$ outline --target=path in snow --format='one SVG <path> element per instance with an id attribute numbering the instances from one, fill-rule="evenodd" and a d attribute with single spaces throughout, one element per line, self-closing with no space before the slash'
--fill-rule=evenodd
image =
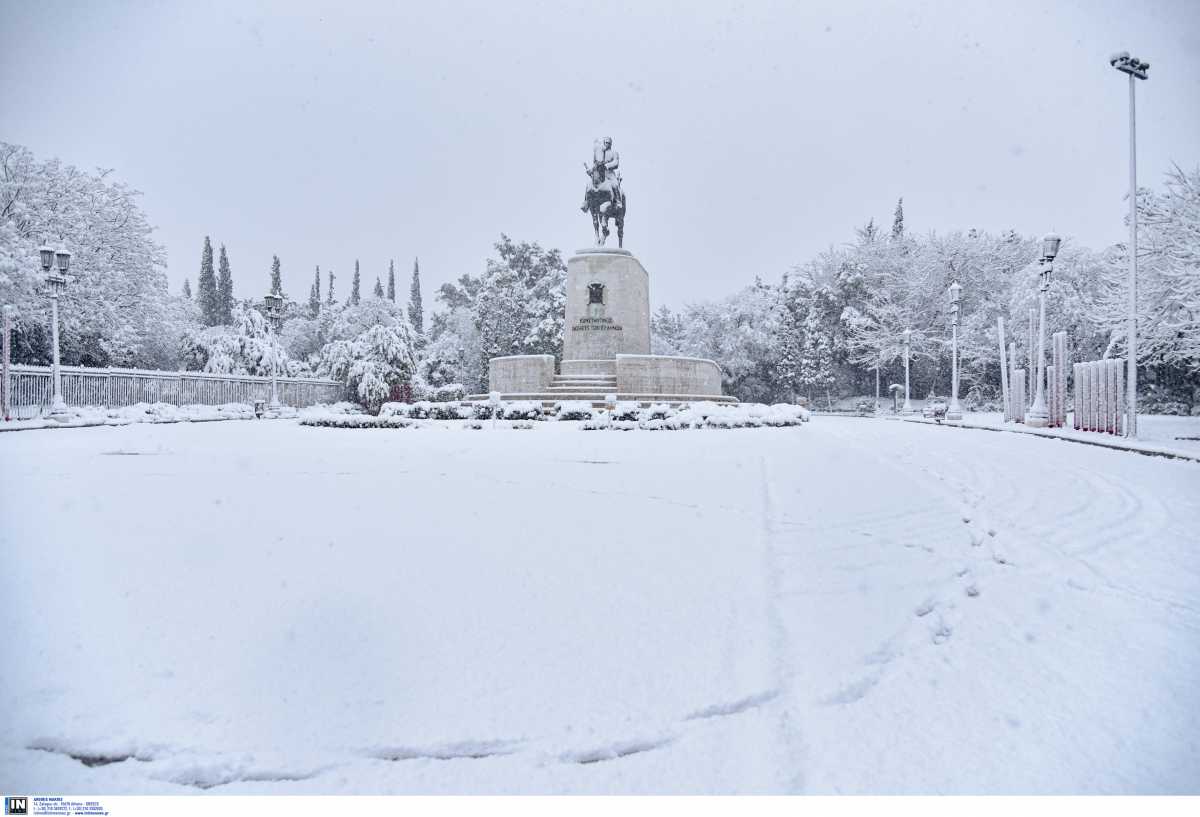
<path id="1" fill-rule="evenodd" d="M 0 788 L 102 792 L 1122 792 L 1200 790 L 1200 466 L 1032 438 L 853 418 L 819 417 L 803 429 L 589 434 L 551 423 L 529 432 L 308 429 L 285 422 L 126 427 L 1 435 L 0 539 L 9 589 L 2 600 L 6 654 L 25 657 L 0 690 Z"/>

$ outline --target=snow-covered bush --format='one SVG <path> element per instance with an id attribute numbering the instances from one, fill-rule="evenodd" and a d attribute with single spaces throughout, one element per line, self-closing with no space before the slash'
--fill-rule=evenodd
<path id="1" fill-rule="evenodd" d="M 545 419 L 542 404 L 537 401 L 512 401 L 501 403 L 499 408 L 500 412 L 498 416 L 507 420 L 540 421 Z"/>
<path id="2" fill-rule="evenodd" d="M 591 403 L 583 401 L 559 401 L 554 406 L 552 412 L 557 420 L 567 421 L 592 420 L 595 413 Z"/>
<path id="3" fill-rule="evenodd" d="M 450 383 L 432 388 L 432 400 L 439 402 L 461 401 L 466 395 L 466 389 L 464 385 L 460 383 Z"/>

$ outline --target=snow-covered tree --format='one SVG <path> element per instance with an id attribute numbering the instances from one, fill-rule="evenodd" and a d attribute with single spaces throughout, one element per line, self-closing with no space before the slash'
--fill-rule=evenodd
<path id="1" fill-rule="evenodd" d="M 424 335 L 423 304 L 421 290 L 419 270 L 419 259 L 415 259 L 413 272 L 410 287 L 410 294 L 408 312 L 410 323 L 416 332 L 420 335 Z M 396 300 L 393 295 L 392 300 Z"/>
<path id="2" fill-rule="evenodd" d="M 317 357 L 317 373 L 344 382 L 365 406 L 373 410 L 388 399 L 393 386 L 412 384 L 418 377 L 417 348 L 415 335 L 401 309 L 385 298 L 372 298 L 355 305 L 349 305 L 336 310 L 327 310 L 322 316 L 324 344 Z"/>
<path id="3" fill-rule="evenodd" d="M 545 250 L 536 243 L 513 241 L 503 233 L 495 248 L 499 257 L 488 259 L 485 271 L 481 276 L 462 275 L 457 282 L 444 284 L 437 295 L 450 313 L 469 314 L 475 337 L 472 349 L 478 360 L 465 367 L 461 381 L 470 391 L 485 388 L 487 360 L 492 357 L 517 354 L 550 354 L 561 356 L 565 310 L 565 265 L 558 250 Z M 464 321 L 448 319 L 445 315 L 435 320 L 432 333 L 434 341 L 441 333 L 460 331 Z M 456 347 L 467 343 L 464 337 L 438 346 Z"/>
<path id="4" fill-rule="evenodd" d="M 356 259 L 351 285 L 351 290 L 347 304 L 350 305 L 358 305 L 361 301 L 361 283 L 359 261 Z"/>
<path id="5" fill-rule="evenodd" d="M 387 298 L 394 303 L 396 300 L 395 275 L 394 268 L 394 260 L 389 260 L 387 283 Z"/>
<path id="6" fill-rule="evenodd" d="M 277 364 L 281 373 L 288 371 L 289 358 L 281 343 L 269 330 L 266 320 L 260 312 L 244 303 L 236 303 L 231 309 L 231 324 L 205 328 L 189 334 L 184 338 L 181 356 L 185 369 L 220 374 L 244 374 L 268 377 Z"/>
<path id="7" fill-rule="evenodd" d="M 891 234 L 893 239 L 899 239 L 903 237 L 904 233 L 904 222 L 903 197 L 899 197 L 894 213 L 892 230 Z"/>
<path id="8" fill-rule="evenodd" d="M 220 306 L 213 260 L 213 251 L 209 236 L 205 236 L 200 270 L 198 280 L 198 300 L 201 313 L 204 324 L 210 326 L 217 325 L 220 321 Z"/>
<path id="9" fill-rule="evenodd" d="M 321 296 L 320 292 L 321 278 L 319 265 L 317 265 L 315 272 L 313 283 L 310 290 L 308 305 L 309 317 L 316 318 L 319 314 L 321 310 Z"/>
<path id="10" fill-rule="evenodd" d="M 328 274 L 328 282 L 326 303 L 329 305 L 334 305 L 335 303 L 334 287 L 335 275 L 331 269 Z"/>
<path id="11" fill-rule="evenodd" d="M 220 245 L 217 284 L 217 302 L 218 306 L 217 317 L 220 324 L 227 325 L 233 323 L 233 309 L 234 303 L 232 274 L 225 245 Z"/>
<path id="12" fill-rule="evenodd" d="M 280 260 L 278 256 L 274 254 L 271 268 L 270 289 L 271 294 L 283 296 L 281 277 L 281 273 Z"/>
<path id="13" fill-rule="evenodd" d="M 384 298 L 385 294 L 382 283 L 379 277 L 377 277 L 373 291 L 373 296 L 380 299 Z"/>
<path id="14" fill-rule="evenodd" d="M 46 364 L 50 361 L 49 301 L 40 291 L 42 274 L 37 249 L 45 241 L 64 244 L 72 253 L 71 272 L 75 279 L 60 300 L 61 358 L 64 364 L 139 366 L 174 369 L 180 335 L 196 319 L 195 310 L 180 296 L 169 294 L 165 270 L 166 252 L 153 240 L 151 224 L 139 206 L 139 193 L 112 179 L 110 170 L 86 172 L 54 160 L 39 161 L 24 147 L 0 143 L 0 302 L 13 304 L 17 310 L 13 336 L 13 358 L 16 362 Z"/>
<path id="15" fill-rule="evenodd" d="M 182 296 L 190 301 L 192 297 L 192 291 L 190 283 L 190 279 L 185 278 L 182 289 Z"/>

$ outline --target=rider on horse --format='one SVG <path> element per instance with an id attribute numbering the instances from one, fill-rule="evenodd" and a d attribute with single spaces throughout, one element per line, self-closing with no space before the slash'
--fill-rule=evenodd
<path id="1" fill-rule="evenodd" d="M 584 201 L 580 209 L 586 213 L 589 209 L 589 196 L 595 192 L 608 191 L 613 208 L 621 202 L 619 162 L 619 153 L 612 149 L 612 137 L 604 137 L 602 145 L 598 142 L 594 147 L 594 157 L 591 165 L 585 163 L 585 170 L 592 179 L 585 189 Z"/>

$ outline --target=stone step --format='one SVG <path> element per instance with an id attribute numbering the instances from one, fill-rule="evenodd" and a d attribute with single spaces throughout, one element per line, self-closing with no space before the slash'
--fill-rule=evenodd
<path id="1" fill-rule="evenodd" d="M 616 390 L 617 386 L 617 382 L 595 381 L 583 381 L 569 382 L 555 381 L 550 384 L 550 388 L 554 389 L 561 388 L 574 388 L 601 389 L 610 387 Z"/>
<path id="2" fill-rule="evenodd" d="M 553 382 L 558 383 L 611 383 L 615 384 L 618 379 L 614 376 L 605 376 L 601 375 L 589 376 L 565 376 L 559 375 L 554 377 Z"/>

